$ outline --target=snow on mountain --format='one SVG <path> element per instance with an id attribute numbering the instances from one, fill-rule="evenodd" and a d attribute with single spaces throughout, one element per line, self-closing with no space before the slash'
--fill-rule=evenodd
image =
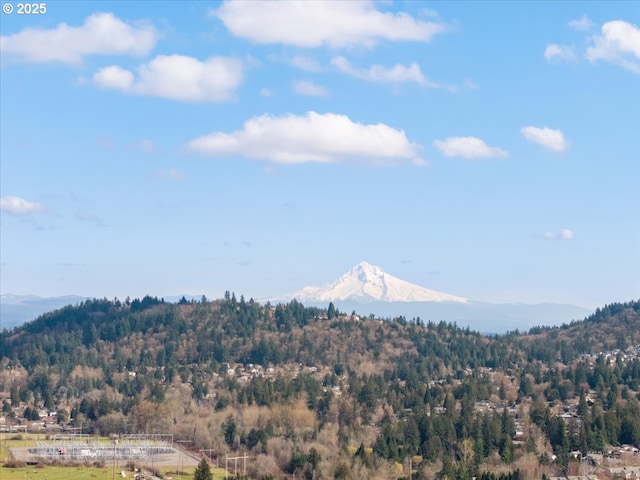
<path id="1" fill-rule="evenodd" d="M 379 267 L 365 262 L 361 262 L 339 278 L 333 282 L 321 287 L 306 287 L 291 295 L 287 296 L 288 299 L 296 299 L 301 302 L 354 301 L 361 303 L 378 301 L 387 302 L 449 302 L 468 303 L 465 298 L 460 297 L 432 290 L 410 283 L 388 274 Z"/>

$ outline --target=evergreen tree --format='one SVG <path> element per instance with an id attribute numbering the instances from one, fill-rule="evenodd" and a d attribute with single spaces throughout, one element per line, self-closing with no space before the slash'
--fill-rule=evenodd
<path id="1" fill-rule="evenodd" d="M 193 480 L 213 480 L 213 476 L 208 463 L 207 463 L 206 459 L 203 458 L 195 470 Z"/>
<path id="2" fill-rule="evenodd" d="M 228 445 L 233 445 L 237 428 L 237 424 L 233 415 L 229 414 L 225 422 L 222 423 L 223 434 L 225 440 Z"/>
<path id="3" fill-rule="evenodd" d="M 327 316 L 329 320 L 330 320 L 336 317 L 337 315 L 337 311 L 333 303 L 331 301 L 330 303 L 327 312 Z"/>
<path id="4" fill-rule="evenodd" d="M 584 422 L 584 420 L 588 412 L 588 407 L 586 399 L 585 390 L 581 388 L 580 393 L 579 401 L 577 409 L 577 413 Z"/>

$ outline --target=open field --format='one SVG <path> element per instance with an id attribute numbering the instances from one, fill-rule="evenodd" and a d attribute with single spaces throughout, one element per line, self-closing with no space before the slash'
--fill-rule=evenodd
<path id="1" fill-rule="evenodd" d="M 112 480 L 113 476 L 112 470 L 107 468 L 77 467 L 45 466 L 41 468 L 30 466 L 23 468 L 8 468 L 4 466 L 0 468 L 0 477 L 4 480 L 33 480 L 38 479 L 45 480 Z M 133 478 L 132 473 L 129 478 Z"/>
<path id="2" fill-rule="evenodd" d="M 37 467 L 31 466 L 23 468 L 9 468 L 2 466 L 0 469 L 0 478 L 3 480 L 113 480 L 113 470 L 109 468 L 49 466 Z M 188 480 L 192 478 L 194 469 L 187 469 L 185 468 L 184 474 L 169 473 L 171 469 L 163 469 L 165 478 L 169 476 L 176 480 Z M 224 469 L 220 469 L 212 468 L 213 480 L 222 480 L 224 477 Z M 132 479 L 133 473 L 127 472 L 127 478 Z M 116 478 L 122 478 L 119 474 L 121 470 L 117 470 Z"/>
<path id="3" fill-rule="evenodd" d="M 160 469 L 160 473 L 162 473 L 164 478 L 170 477 L 174 480 L 191 480 L 195 471 L 195 467 L 193 468 L 185 468 L 182 474 L 176 473 L 177 469 L 165 468 Z M 213 480 L 224 480 L 225 476 L 225 470 L 222 468 L 218 468 L 212 467 L 211 470 L 213 476 Z"/>
<path id="4" fill-rule="evenodd" d="M 90 466 L 91 461 L 84 465 L 71 462 L 67 466 L 55 465 L 32 465 L 22 468 L 11 468 L 0 466 L 0 479 L 5 480 L 31 480 L 35 479 L 48 480 L 111 480 L 114 474 L 110 457 L 101 467 Z M 199 458 L 191 453 L 174 447 L 153 455 L 145 461 L 134 461 L 139 465 L 146 465 L 151 470 L 158 472 L 165 478 L 186 480 L 191 479 Z M 33 462 L 39 460 L 29 451 L 41 444 L 54 443 L 51 439 L 39 434 L 0 435 L 0 464 L 5 464 L 10 458 L 22 462 Z M 118 456 L 116 470 L 117 478 L 122 478 L 119 474 L 124 469 L 124 465 L 128 460 Z M 224 469 L 211 468 L 215 480 L 222 480 L 225 476 Z M 110 443 L 110 439 L 91 437 L 91 441 L 96 444 L 105 443 Z M 127 472 L 127 478 L 133 478 L 133 473 Z M 182 474 L 175 473 L 182 470 Z"/>
<path id="5" fill-rule="evenodd" d="M 36 446 L 38 441 L 43 441 L 46 439 L 46 435 L 42 434 L 34 434 L 22 433 L 18 434 L 12 433 L 2 433 L 0 436 L 0 463 L 7 461 L 9 457 L 9 451 L 14 448 L 27 448 Z"/>

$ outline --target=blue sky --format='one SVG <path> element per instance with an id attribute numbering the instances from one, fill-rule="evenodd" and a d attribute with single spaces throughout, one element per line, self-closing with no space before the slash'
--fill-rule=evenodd
<path id="1" fill-rule="evenodd" d="M 144 1 L 122 2 L 47 2 L 44 14 L 2 14 L 0 108 L 1 292 L 15 294 L 113 296 L 200 294 L 218 298 L 226 289 L 256 298 L 275 296 L 331 281 L 364 259 L 403 279 L 446 293 L 493 302 L 560 302 L 592 307 L 640 297 L 640 9 L 637 2 L 233 2 Z"/>

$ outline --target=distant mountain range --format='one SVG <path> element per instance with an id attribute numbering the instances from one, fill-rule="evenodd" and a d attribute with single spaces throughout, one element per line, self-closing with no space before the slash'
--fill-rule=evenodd
<path id="1" fill-rule="evenodd" d="M 273 303 L 288 302 L 294 299 L 306 305 L 326 307 L 330 301 L 341 311 L 349 313 L 353 311 L 361 315 L 373 315 L 379 318 L 392 318 L 402 316 L 408 319 L 419 318 L 425 321 L 457 323 L 461 327 L 468 327 L 482 333 L 502 333 L 515 330 L 526 330 L 535 326 L 551 326 L 582 319 L 591 314 L 591 310 L 576 305 L 547 303 L 541 304 L 495 304 L 471 300 L 458 296 L 429 289 L 400 279 L 387 273 L 381 268 L 362 261 L 334 281 L 322 286 L 307 286 L 292 294 L 261 300 Z M 2 294 L 0 298 L 0 328 L 11 328 L 32 320 L 44 313 L 81 302 L 89 298 L 74 295 L 46 298 L 33 295 L 20 295 Z M 180 296 L 163 297 L 166 302 L 179 302 Z M 201 297 L 188 295 L 185 299 L 198 301 Z"/>
<path id="2" fill-rule="evenodd" d="M 0 297 L 0 328 L 11 328 L 17 326 L 34 319 L 44 313 L 61 308 L 68 305 L 74 305 L 88 299 L 87 297 L 72 295 L 53 297 L 42 297 L 34 295 L 25 295 L 3 294 Z"/>
<path id="3" fill-rule="evenodd" d="M 548 325 L 559 325 L 563 323 L 582 319 L 591 313 L 591 310 L 576 305 L 547 303 L 541 304 L 495 304 L 471 300 L 458 296 L 429 289 L 400 279 L 387 273 L 381 268 L 365 262 L 361 262 L 336 280 L 323 286 L 308 286 L 294 293 L 278 298 L 268 299 L 272 302 L 287 302 L 295 299 L 306 305 L 326 306 L 328 302 L 333 302 L 337 308 L 348 313 L 355 311 L 360 314 L 373 314 L 380 318 L 404 316 L 408 319 L 419 318 L 425 321 L 438 321 L 455 322 L 461 327 L 467 327 L 485 333 L 502 333 L 514 329 L 527 330 L 533 326 Z"/>

